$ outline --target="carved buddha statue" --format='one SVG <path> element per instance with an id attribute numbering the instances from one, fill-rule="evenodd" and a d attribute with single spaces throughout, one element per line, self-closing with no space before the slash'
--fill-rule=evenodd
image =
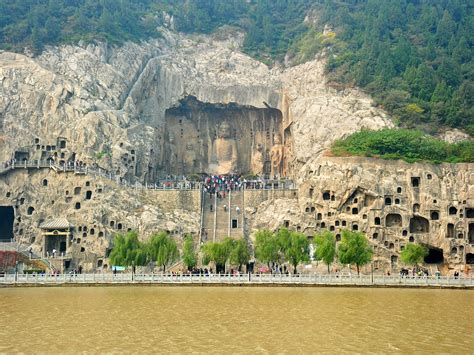
<path id="1" fill-rule="evenodd" d="M 272 148 L 270 153 L 271 159 L 271 172 L 272 176 L 276 176 L 280 177 L 282 174 L 284 150 L 284 146 L 281 143 L 281 139 L 279 135 L 277 134 L 274 138 L 274 144 Z"/>
<path id="2" fill-rule="evenodd" d="M 193 143 L 188 142 L 186 145 L 186 149 L 183 155 L 183 160 L 185 167 L 185 168 L 188 173 L 196 171 L 195 170 L 195 168 L 197 157 L 196 151 L 195 151 Z"/>
<path id="3" fill-rule="evenodd" d="M 209 168 L 211 173 L 220 174 L 228 174 L 236 171 L 238 158 L 236 141 L 231 136 L 230 126 L 228 122 L 224 121 L 219 127 L 218 132 L 218 138 L 213 142 L 211 160 Z"/>
<path id="4" fill-rule="evenodd" d="M 171 173 L 175 173 L 175 168 L 176 170 L 178 156 L 177 152 L 177 148 L 176 148 L 174 135 L 170 132 L 168 141 L 167 145 L 168 163 L 169 169 Z"/>
<path id="5" fill-rule="evenodd" d="M 263 174 L 264 160 L 263 152 L 263 148 L 262 144 L 257 144 L 256 150 L 254 154 L 252 156 L 251 164 L 252 172 L 257 175 L 261 175 Z"/>

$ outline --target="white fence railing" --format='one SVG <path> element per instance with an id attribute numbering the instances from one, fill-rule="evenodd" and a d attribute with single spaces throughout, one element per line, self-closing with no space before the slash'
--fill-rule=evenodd
<path id="1" fill-rule="evenodd" d="M 0 285 L 27 284 L 62 284 L 66 283 L 79 284 L 119 284 L 123 283 L 174 284 L 250 284 L 261 285 L 265 284 L 308 285 L 333 285 L 362 286 L 367 285 L 390 286 L 445 286 L 474 287 L 474 279 L 470 277 L 452 277 L 448 276 L 432 277 L 408 277 L 373 275 L 343 275 L 301 274 L 294 275 L 290 274 L 238 274 L 234 275 L 226 274 L 164 274 L 160 273 L 150 274 L 141 274 L 121 273 L 117 274 L 103 273 L 95 274 L 6 274 L 0 275 Z"/>
<path id="2" fill-rule="evenodd" d="M 52 169 L 58 172 L 65 172 L 88 175 L 95 177 L 105 178 L 113 181 L 125 187 L 137 189 L 158 190 L 191 190 L 200 189 L 202 184 L 199 182 L 187 180 L 164 180 L 159 183 L 148 184 L 148 183 L 143 184 L 139 182 L 130 182 L 125 180 L 119 176 L 99 167 L 91 167 L 80 165 L 74 163 L 58 164 L 50 160 L 36 160 L 32 161 L 28 161 L 16 162 L 0 170 L 0 174 L 1 174 L 10 170 L 21 169 Z"/>

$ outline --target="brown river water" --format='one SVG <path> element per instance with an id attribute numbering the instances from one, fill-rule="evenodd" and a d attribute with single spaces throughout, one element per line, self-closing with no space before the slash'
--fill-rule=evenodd
<path id="1" fill-rule="evenodd" d="M 365 352 L 436 353 L 474 353 L 474 291 L 462 290 L 336 288 L 289 288 L 187 287 L 143 287 L 124 286 L 112 287 L 0 288 L 0 352 L 97 353 L 103 352 L 152 353 L 162 352 L 167 353 L 211 352 L 216 353 L 317 353 Z"/>

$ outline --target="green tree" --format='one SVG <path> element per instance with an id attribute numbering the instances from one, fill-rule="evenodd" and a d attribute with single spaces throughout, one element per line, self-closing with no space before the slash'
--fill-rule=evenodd
<path id="1" fill-rule="evenodd" d="M 176 242 L 165 232 L 161 232 L 152 236 L 147 245 L 148 254 L 150 259 L 154 261 L 163 268 L 163 271 L 166 271 L 166 267 L 179 259 L 179 251 Z"/>
<path id="2" fill-rule="evenodd" d="M 187 235 L 184 239 L 183 250 L 183 257 L 182 255 L 184 265 L 186 266 L 189 271 L 197 265 L 197 260 L 193 239 L 191 235 Z"/>
<path id="3" fill-rule="evenodd" d="M 339 261 L 343 264 L 354 264 L 356 265 L 358 276 L 360 272 L 360 267 L 369 263 L 372 259 L 373 251 L 367 240 L 367 239 L 363 233 L 354 231 L 342 230 L 342 239 L 338 249 L 338 253 Z"/>
<path id="4" fill-rule="evenodd" d="M 244 239 L 240 239 L 236 241 L 235 240 L 230 256 L 230 263 L 238 265 L 238 267 L 239 273 L 242 269 L 242 265 L 247 264 L 249 264 L 248 263 L 250 259 L 249 247 L 247 241 Z"/>
<path id="5" fill-rule="evenodd" d="M 330 272 L 330 266 L 334 261 L 336 254 L 336 240 L 334 234 L 328 231 L 321 233 L 315 237 L 315 244 L 316 248 L 315 252 L 315 256 L 317 260 L 321 260 L 327 265 L 328 273 Z"/>
<path id="6" fill-rule="evenodd" d="M 131 231 L 124 234 L 118 234 L 114 237 L 113 244 L 113 248 L 109 256 L 111 264 L 117 266 L 129 266 L 134 265 L 139 266 L 146 265 L 147 261 L 148 262 L 146 249 L 142 243 L 138 239 L 138 235 L 135 231 Z"/>
<path id="7" fill-rule="evenodd" d="M 229 259 L 234 246 L 235 241 L 231 238 L 227 237 L 221 242 L 209 242 L 203 245 L 201 248 L 203 259 L 203 264 L 208 264 L 213 261 L 216 265 L 216 273 L 225 272 L 225 268 L 226 264 Z"/>
<path id="8" fill-rule="evenodd" d="M 424 259 L 425 256 L 428 255 L 428 251 L 426 247 L 420 244 L 409 244 L 405 246 L 400 255 L 402 262 L 407 265 L 412 265 L 418 268 L 418 264 L 422 263 Z"/>
<path id="9" fill-rule="evenodd" d="M 255 246 L 255 255 L 258 260 L 263 263 L 267 264 L 271 271 L 272 265 L 276 263 L 280 260 L 280 256 L 279 251 L 280 251 L 279 242 L 275 235 L 271 231 L 264 229 L 256 232 L 255 239 L 256 239 Z"/>
<path id="10" fill-rule="evenodd" d="M 284 255 L 286 260 L 294 267 L 294 273 L 297 274 L 297 267 L 300 263 L 309 261 L 309 243 L 307 238 L 304 234 L 297 232 L 290 232 L 289 237 L 282 251 Z"/>

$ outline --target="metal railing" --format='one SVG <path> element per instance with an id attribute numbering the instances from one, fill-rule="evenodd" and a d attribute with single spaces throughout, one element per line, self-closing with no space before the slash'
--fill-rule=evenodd
<path id="1" fill-rule="evenodd" d="M 92 167 L 76 164 L 71 162 L 64 164 L 58 164 L 51 160 L 35 160 L 31 161 L 14 162 L 10 165 L 0 170 L 0 174 L 13 170 L 26 169 L 51 169 L 60 172 L 68 172 L 76 174 L 81 174 L 104 178 L 111 180 L 122 186 L 136 189 L 159 190 L 193 190 L 200 189 L 202 184 L 199 182 L 184 180 L 164 180 L 159 183 L 155 183 L 151 184 L 147 183 L 143 184 L 137 181 L 135 182 L 131 182 L 127 181 L 121 177 L 99 167 Z"/>
<path id="2" fill-rule="evenodd" d="M 53 160 L 27 160 L 18 162 L 11 162 L 6 166 L 0 167 L 0 175 L 11 170 L 26 169 L 52 169 L 58 172 L 72 172 L 76 174 L 82 174 L 105 178 L 114 181 L 119 184 L 126 187 L 138 189 L 161 190 L 190 190 L 199 189 L 203 186 L 202 182 L 186 180 L 163 180 L 159 183 L 147 183 L 143 184 L 138 182 L 128 182 L 121 177 L 99 167 L 91 167 L 78 164 L 75 162 L 69 162 L 62 164 L 55 163 Z M 271 179 L 247 180 L 243 179 L 240 182 L 242 190 L 295 190 L 296 186 L 292 180 L 284 179 L 277 180 Z"/>
<path id="3" fill-rule="evenodd" d="M 161 273 L 143 274 L 121 273 L 115 274 L 107 273 L 85 274 L 70 274 L 8 274 L 0 275 L 0 285 L 29 284 L 50 285 L 67 283 L 78 284 L 128 284 L 132 283 L 153 284 L 203 284 L 236 285 L 248 284 L 255 285 L 330 285 L 353 286 L 389 286 L 412 287 L 462 287 L 469 288 L 474 287 L 474 279 L 470 277 L 435 276 L 431 277 L 409 277 L 374 275 L 343 275 L 303 274 L 233 274 L 177 274 Z"/>

